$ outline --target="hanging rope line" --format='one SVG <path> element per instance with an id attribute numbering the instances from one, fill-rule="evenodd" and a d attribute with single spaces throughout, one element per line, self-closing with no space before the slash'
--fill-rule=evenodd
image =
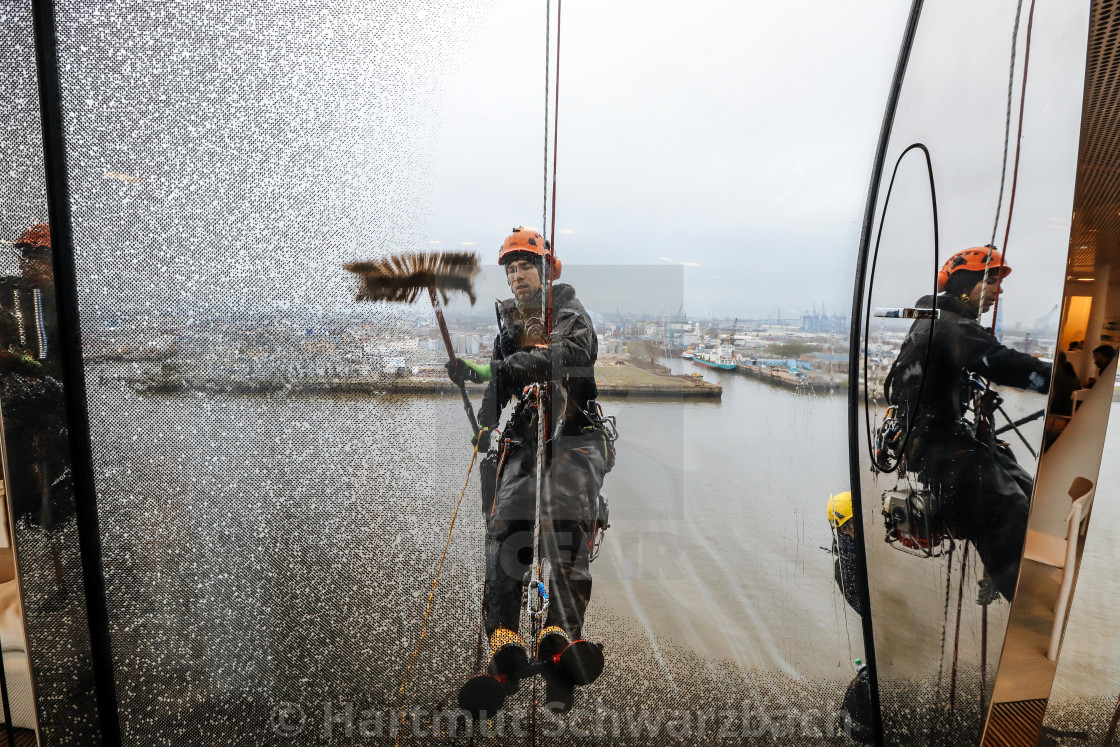
<path id="1" fill-rule="evenodd" d="M 407 666 L 404 678 L 398 693 L 398 731 L 396 745 L 400 745 L 400 735 L 403 731 L 404 717 L 404 696 L 409 680 L 409 676 L 420 653 L 428 628 L 435 595 L 438 585 L 439 577 L 449 548 L 460 507 L 470 480 L 470 476 L 478 454 L 478 448 L 476 442 L 472 455 L 466 478 L 452 516 L 444 547 L 437 565 L 424 615 L 420 636 Z"/>
<path id="2" fill-rule="evenodd" d="M 558 124 L 560 69 L 559 65 L 560 55 L 560 43 L 561 21 L 562 0 L 558 0 L 557 25 L 556 65 L 555 82 L 555 97 L 553 130 L 552 209 L 550 235 L 550 244 L 555 254 L 556 193 L 557 162 L 558 154 Z M 546 67 L 546 81 L 548 72 Z M 546 118 L 547 116 L 547 103 L 546 105 Z"/>
<path id="3" fill-rule="evenodd" d="M 547 447 L 551 430 L 551 381 L 535 385 L 537 404 L 536 505 L 533 535 L 533 554 L 529 585 L 526 591 L 526 606 L 530 627 L 529 655 L 534 661 L 538 654 L 538 640 L 548 608 L 549 601 L 544 582 L 544 562 L 541 552 L 542 509 L 550 490 L 546 476 L 548 464 Z M 552 221 L 549 233 L 548 248 L 541 264 L 546 338 L 551 336 L 553 315 L 552 285 L 554 277 L 555 234 L 559 91 L 560 39 L 560 22 L 563 0 L 557 0 L 557 29 L 555 103 L 553 110 Z M 546 2 L 545 120 L 544 173 L 543 199 L 545 207 L 541 230 L 545 231 L 549 224 L 547 220 L 548 190 L 548 98 L 550 55 L 549 43 L 551 14 L 550 2 Z M 537 744 L 537 711 L 539 703 L 539 679 L 534 677 L 531 688 L 531 705 L 528 715 L 528 728 L 531 746 Z M 556 571 L 550 565 L 549 576 Z"/>
<path id="4" fill-rule="evenodd" d="M 1014 164 L 1012 171 L 1012 181 L 1003 244 L 1003 262 L 1007 261 L 1007 249 L 1017 186 L 1017 180 L 1021 151 L 1021 144 L 1025 106 L 1025 97 L 1028 79 L 1029 57 L 1033 25 L 1033 19 L 1035 8 L 1035 0 L 1032 0 L 1028 17 L 1026 37 L 1024 45 L 1024 63 Z M 995 330 L 999 306 L 999 290 L 1002 279 L 1002 273 L 996 284 L 996 294 L 993 308 L 992 329 Z M 987 291 L 986 283 L 982 288 L 981 304 Z M 989 254 L 985 270 L 985 277 L 990 265 L 991 255 Z"/>
<path id="5" fill-rule="evenodd" d="M 545 59 L 544 94 L 544 139 L 542 216 L 541 230 L 543 234 L 547 223 L 548 197 L 548 146 L 549 124 L 549 78 L 550 56 L 550 0 L 546 0 Z"/>
<path id="6" fill-rule="evenodd" d="M 988 605 L 984 604 L 982 608 L 981 631 L 980 691 L 980 712 L 983 719 L 986 697 L 986 671 L 988 632 Z"/>
<path id="7" fill-rule="evenodd" d="M 954 637 L 954 645 L 950 679 L 950 712 L 955 708 L 955 696 L 958 666 L 958 661 L 960 637 L 960 626 L 963 602 L 963 596 L 966 579 L 969 546 L 967 542 L 962 557 L 961 570 L 959 574 L 958 586 L 959 590 Z"/>
<path id="8" fill-rule="evenodd" d="M 997 201 L 997 208 L 993 225 L 991 238 L 989 244 L 994 246 L 1001 210 L 1005 181 L 1009 144 L 1011 113 L 1012 107 L 1016 53 L 1022 6 L 1022 0 L 1018 0 L 1011 42 L 1011 50 L 1005 120 L 1005 131 L 1000 179 L 999 195 Z"/>
<path id="9" fill-rule="evenodd" d="M 870 319 L 872 315 L 872 302 L 879 249 L 892 191 L 899 168 L 906 155 L 913 150 L 918 149 L 924 154 L 929 180 L 932 212 L 934 248 L 933 255 L 933 270 L 934 284 L 932 295 L 937 296 L 936 279 L 940 269 L 939 254 L 939 235 L 936 193 L 931 157 L 927 147 L 921 143 L 913 143 L 901 152 L 896 162 L 887 191 L 878 228 L 869 277 L 867 295 L 868 302 L 864 325 L 863 338 L 865 347 L 863 359 L 864 402 L 865 430 L 870 457 L 874 469 L 884 473 L 891 473 L 898 468 L 900 461 L 896 461 L 893 465 L 879 463 L 875 453 L 875 446 L 870 419 L 870 381 L 868 368 Z M 933 335 L 937 322 L 936 316 L 931 319 L 923 370 L 928 372 L 931 356 Z M 898 450 L 899 454 L 904 453 L 909 443 L 914 422 L 914 412 L 908 412 L 905 434 Z M 919 384 L 918 401 L 922 401 L 925 379 L 924 374 Z"/>
<path id="10" fill-rule="evenodd" d="M 953 559 L 953 554 L 956 544 L 951 542 L 948 553 L 948 562 L 946 568 L 946 584 L 944 602 L 942 634 L 941 634 L 938 678 L 937 683 L 940 692 L 943 680 L 945 652 L 950 607 Z"/>
<path id="11" fill-rule="evenodd" d="M 845 574 L 841 571 L 840 578 L 840 603 L 842 611 L 844 629 L 847 640 L 848 661 L 852 661 L 852 647 L 849 629 L 847 611 L 847 597 L 848 591 L 845 579 Z M 830 522 L 830 529 L 832 537 L 832 547 L 836 549 L 834 557 L 834 562 L 840 562 L 838 533 L 839 529 Z M 863 595 L 857 595 L 862 607 Z M 860 613 L 862 617 L 862 609 Z"/>

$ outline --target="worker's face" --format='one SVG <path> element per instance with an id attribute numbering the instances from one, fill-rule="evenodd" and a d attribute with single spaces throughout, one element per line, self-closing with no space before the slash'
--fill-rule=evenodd
<path id="1" fill-rule="evenodd" d="M 22 276 L 29 281 L 33 287 L 44 289 L 53 287 L 53 267 L 50 253 L 45 251 L 35 251 L 20 258 L 20 268 Z"/>
<path id="2" fill-rule="evenodd" d="M 1003 293 L 998 271 L 990 274 L 987 278 L 976 283 L 969 295 L 966 303 L 982 314 L 990 310 L 998 295 Z"/>
<path id="3" fill-rule="evenodd" d="M 1104 368 L 1108 365 L 1109 361 L 1103 354 L 1098 353 L 1094 352 L 1093 357 L 1094 362 L 1098 369 L 1103 371 Z"/>
<path id="4" fill-rule="evenodd" d="M 542 287 L 540 275 L 535 264 L 526 260 L 515 260 L 506 264 L 505 268 L 507 281 L 518 302 L 526 302 L 533 298 Z"/>

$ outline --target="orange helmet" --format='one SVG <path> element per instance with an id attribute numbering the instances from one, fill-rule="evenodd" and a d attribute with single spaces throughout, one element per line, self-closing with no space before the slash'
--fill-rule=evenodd
<path id="1" fill-rule="evenodd" d="M 22 234 L 14 243 L 15 246 L 26 250 L 30 249 L 49 250 L 51 247 L 51 241 L 49 224 L 41 223 L 33 226 Z"/>
<path id="2" fill-rule="evenodd" d="M 516 227 L 511 234 L 503 242 L 499 251 L 498 263 L 502 266 L 514 253 L 529 253 L 544 258 L 546 254 L 551 263 L 552 279 L 556 280 L 560 277 L 562 265 L 560 261 L 555 258 L 549 243 L 541 234 L 534 230 L 522 227 Z"/>
<path id="3" fill-rule="evenodd" d="M 983 272 L 987 269 L 999 269 L 1001 279 L 1010 274 L 1011 268 L 1003 262 L 1002 254 L 990 245 L 969 248 L 958 252 L 947 259 L 937 276 L 937 291 L 944 291 L 951 275 L 960 270 Z"/>

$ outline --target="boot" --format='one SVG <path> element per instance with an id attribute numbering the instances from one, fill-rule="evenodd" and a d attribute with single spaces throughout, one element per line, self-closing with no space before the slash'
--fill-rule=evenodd
<path id="1" fill-rule="evenodd" d="M 458 695 L 459 708 L 468 712 L 475 721 L 493 717 L 504 704 L 506 698 L 517 690 L 521 673 L 527 668 L 528 661 L 523 640 L 515 631 L 500 628 L 490 635 L 490 655 L 487 671 L 468 680 L 461 688 Z"/>
<path id="2" fill-rule="evenodd" d="M 574 685 L 561 671 L 558 664 L 563 652 L 570 645 L 570 639 L 559 626 L 550 626 L 543 629 L 538 639 L 537 657 L 544 665 L 542 675 L 545 681 L 545 706 L 559 713 L 566 713 L 571 710 L 574 700 Z"/>
<path id="3" fill-rule="evenodd" d="M 528 667 L 528 659 L 524 642 L 515 631 L 505 628 L 499 628 L 490 635 L 490 659 L 488 667 L 488 672 L 499 680 L 504 685 L 507 696 L 517 691 L 521 673 Z"/>

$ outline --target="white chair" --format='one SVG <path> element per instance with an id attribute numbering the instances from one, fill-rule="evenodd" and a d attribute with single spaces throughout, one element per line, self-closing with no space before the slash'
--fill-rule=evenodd
<path id="1" fill-rule="evenodd" d="M 1073 480 L 1069 493 L 1072 503 L 1066 516 L 1067 530 L 1065 539 L 1033 530 L 1028 530 L 1024 553 L 1024 558 L 1056 568 L 1060 584 L 1059 594 L 1054 609 L 1054 618 L 1047 658 L 1056 662 L 1061 642 L 1064 625 L 1068 611 L 1076 567 L 1079 539 L 1085 534 L 1095 492 L 1093 482 L 1083 477 L 1078 477 Z"/>

